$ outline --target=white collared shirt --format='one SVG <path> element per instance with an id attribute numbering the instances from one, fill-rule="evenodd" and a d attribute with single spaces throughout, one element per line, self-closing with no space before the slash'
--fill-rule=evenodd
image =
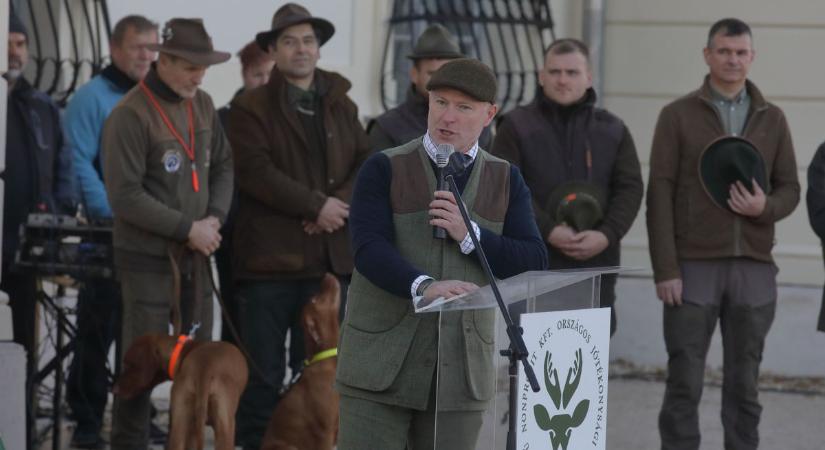
<path id="1" fill-rule="evenodd" d="M 427 153 L 429 158 L 434 162 L 437 149 L 437 144 L 431 138 L 428 131 L 423 138 L 423 144 L 424 148 Z M 416 304 L 421 298 L 421 296 L 416 297 L 416 292 L 419 285 L 424 281 L 430 279 L 435 279 L 427 275 L 421 275 L 414 280 L 411 286 L 411 296 Z M 469 231 L 459 245 L 463 254 L 470 254 L 475 248 L 471 237 Z M 469 157 L 471 162 L 474 162 L 479 150 L 478 142 L 477 140 L 465 155 Z M 481 237 L 480 228 L 475 221 L 471 221 L 474 234 L 479 242 Z"/>

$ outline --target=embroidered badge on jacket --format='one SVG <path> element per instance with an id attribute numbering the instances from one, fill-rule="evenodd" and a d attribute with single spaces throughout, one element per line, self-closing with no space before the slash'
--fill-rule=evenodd
<path id="1" fill-rule="evenodd" d="M 181 153 L 177 150 L 170 149 L 165 152 L 163 156 L 162 161 L 164 168 L 168 173 L 174 173 L 179 170 L 181 165 L 182 157 Z"/>

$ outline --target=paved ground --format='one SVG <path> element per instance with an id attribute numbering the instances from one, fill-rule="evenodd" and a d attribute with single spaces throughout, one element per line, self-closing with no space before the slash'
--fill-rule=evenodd
<path id="1" fill-rule="evenodd" d="M 820 378 L 803 377 L 799 378 L 765 377 L 761 386 L 768 388 L 761 393 L 761 399 L 764 409 L 760 431 L 762 444 L 760 448 L 766 450 L 825 450 L 825 379 L 821 378 L 823 374 L 817 374 Z M 607 446 L 608 450 L 654 450 L 659 448 L 657 417 L 665 385 L 661 382 L 662 370 L 654 366 L 638 366 L 613 362 L 610 369 L 609 397 Z M 718 450 L 723 448 L 722 430 L 719 418 L 721 392 L 718 386 L 719 374 L 712 370 L 707 377 L 708 383 L 700 410 L 700 417 L 703 439 L 701 450 Z M 170 384 L 166 383 L 157 388 L 153 394 L 159 407 L 168 409 L 168 392 Z M 825 348 L 813 340 L 808 340 L 809 358 L 815 359 Z M 72 423 L 65 423 L 61 449 L 69 449 Z M 634 348 L 632 355 L 649 353 L 649 349 Z M 49 438 L 40 448 L 44 450 L 53 448 Z M 168 416 L 162 411 L 159 422 L 165 423 Z M 773 334 L 783 334 L 791 326 L 787 323 L 782 333 L 775 329 Z M 638 328 L 625 323 L 624 332 Z M 151 450 L 160 450 L 163 446 L 156 446 Z M 660 339 L 654 342 L 662 348 Z M 108 413 L 106 437 L 108 438 Z M 613 344 L 621 343 L 614 339 Z M 655 341 L 647 339 L 648 344 Z"/>
<path id="2" fill-rule="evenodd" d="M 656 450 L 659 446 L 657 417 L 664 388 L 663 382 L 631 378 L 619 378 L 610 380 L 609 393 L 607 448 L 611 450 Z M 768 391 L 762 391 L 761 398 L 764 408 L 760 429 L 762 450 L 825 450 L 825 395 Z M 700 419 L 703 435 L 701 450 L 718 450 L 723 448 L 722 428 L 719 419 L 721 389 L 712 385 L 706 387 L 701 407 Z M 71 434 L 68 429 L 63 438 L 63 449 L 69 449 L 68 442 Z M 161 407 L 165 406 L 163 390 L 156 393 Z M 51 444 L 47 443 L 42 449 L 51 449 Z M 153 446 L 151 450 L 162 449 Z M 571 448 L 567 450 L 580 450 Z"/>
<path id="3" fill-rule="evenodd" d="M 760 427 L 761 449 L 772 450 L 821 450 L 825 448 L 825 395 L 817 394 L 784 393 L 773 391 L 763 391 L 759 397 L 764 408 Z M 661 382 L 632 379 L 613 379 L 609 383 L 608 430 L 607 449 L 614 450 L 658 449 L 659 445 L 657 418 L 665 385 Z M 703 432 L 701 450 L 718 450 L 723 448 L 723 435 L 719 414 L 721 402 L 721 388 L 706 385 L 700 412 L 700 424 Z"/>

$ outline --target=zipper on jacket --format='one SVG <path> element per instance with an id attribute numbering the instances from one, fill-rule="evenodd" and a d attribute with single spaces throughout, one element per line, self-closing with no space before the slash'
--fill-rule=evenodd
<path id="1" fill-rule="evenodd" d="M 733 225 L 733 257 L 739 257 L 743 255 L 742 248 L 742 217 L 737 214 L 735 214 Z"/>
<path id="2" fill-rule="evenodd" d="M 739 257 L 743 255 L 742 246 L 742 217 L 738 214 L 734 213 L 734 219 L 732 232 L 733 234 L 733 253 L 735 257 Z M 747 139 L 747 132 L 754 116 L 767 108 L 767 106 L 763 106 L 758 108 L 753 108 L 752 112 L 746 116 L 745 123 L 742 130 L 741 137 Z M 719 112 L 711 102 L 704 98 L 700 97 L 707 107 L 711 108 L 715 114 L 723 136 L 730 135 L 724 128 L 724 122 Z"/>

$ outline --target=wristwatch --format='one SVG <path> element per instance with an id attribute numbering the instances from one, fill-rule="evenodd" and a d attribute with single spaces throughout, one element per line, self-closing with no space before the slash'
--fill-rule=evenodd
<path id="1" fill-rule="evenodd" d="M 431 278 L 423 280 L 421 283 L 420 282 L 416 290 L 416 296 L 423 296 L 425 291 L 431 284 L 435 282 L 435 280 Z"/>

